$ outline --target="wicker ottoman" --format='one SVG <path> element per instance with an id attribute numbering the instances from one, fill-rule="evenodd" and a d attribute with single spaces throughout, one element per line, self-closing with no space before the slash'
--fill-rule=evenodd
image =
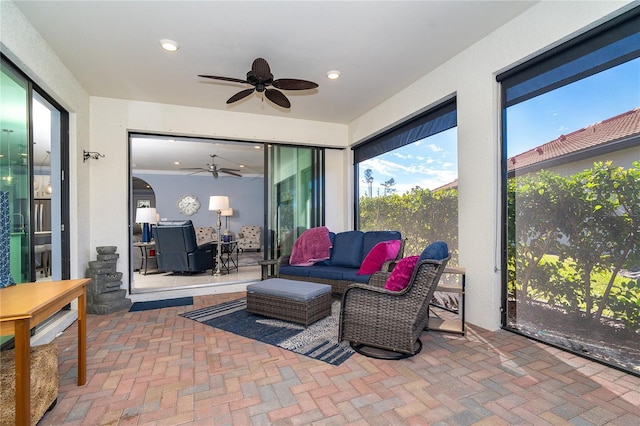
<path id="1" fill-rule="evenodd" d="M 36 425 L 50 407 L 54 405 L 57 400 L 59 379 L 58 374 L 58 349 L 55 343 L 31 347 L 30 370 L 31 396 L 30 409 L 31 424 Z M 15 373 L 14 350 L 1 351 L 0 358 L 0 425 L 15 425 Z"/>
<path id="2" fill-rule="evenodd" d="M 272 278 L 256 283 L 247 286 L 247 312 L 302 324 L 306 327 L 316 321 L 317 321 L 331 314 L 331 285 L 321 284 L 277 278 Z"/>

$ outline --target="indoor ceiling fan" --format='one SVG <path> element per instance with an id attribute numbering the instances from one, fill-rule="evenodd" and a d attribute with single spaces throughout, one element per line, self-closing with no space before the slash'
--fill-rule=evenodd
<path id="1" fill-rule="evenodd" d="M 217 179 L 220 173 L 224 173 L 242 178 L 242 174 L 236 173 L 240 171 L 239 169 L 234 169 L 222 167 L 220 169 L 215 163 L 215 158 L 218 155 L 213 154 L 209 154 L 212 159 L 212 164 L 206 164 L 206 167 L 185 168 L 181 168 L 181 170 L 198 170 L 190 174 L 195 174 L 203 172 L 207 172 L 211 173 L 213 177 Z"/>
<path id="2" fill-rule="evenodd" d="M 290 108 L 290 102 L 283 93 L 275 89 L 288 90 L 304 90 L 317 88 L 318 84 L 305 80 L 287 78 L 274 80 L 269 65 L 265 59 L 261 58 L 257 58 L 253 62 L 251 70 L 247 72 L 245 80 L 235 78 L 207 75 L 199 75 L 199 77 L 249 84 L 255 87 L 243 90 L 228 99 L 226 103 L 230 104 L 246 97 L 256 91 L 260 93 L 264 93 L 267 98 L 274 103 L 284 108 Z M 268 88 L 268 86 L 272 86 L 277 89 Z"/>

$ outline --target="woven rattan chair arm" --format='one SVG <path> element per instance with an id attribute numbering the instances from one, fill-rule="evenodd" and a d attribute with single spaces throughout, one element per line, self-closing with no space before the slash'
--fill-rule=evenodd
<path id="1" fill-rule="evenodd" d="M 396 266 L 398 261 L 396 260 L 392 260 L 388 261 L 385 261 L 382 266 L 380 272 L 386 273 L 390 273 L 394 268 Z"/>
<path id="2" fill-rule="evenodd" d="M 383 294 L 381 295 L 387 294 L 392 296 L 396 296 L 402 293 L 393 291 L 385 289 L 382 287 L 375 285 L 360 283 L 355 283 L 348 286 L 345 291 L 343 297 L 343 302 L 349 292 L 355 293 L 362 292 L 371 292 L 377 294 Z"/>
<path id="3" fill-rule="evenodd" d="M 290 255 L 283 255 L 278 258 L 278 265 L 281 266 L 285 266 L 289 265 Z"/>
<path id="4" fill-rule="evenodd" d="M 367 284 L 377 287 L 384 287 L 388 278 L 391 274 L 388 272 L 377 272 L 373 274 L 372 274 Z"/>

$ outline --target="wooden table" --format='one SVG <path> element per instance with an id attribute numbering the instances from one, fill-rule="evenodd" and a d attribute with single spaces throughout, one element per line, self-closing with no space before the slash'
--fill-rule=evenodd
<path id="1" fill-rule="evenodd" d="M 86 287 L 90 279 L 70 280 L 19 284 L 15 286 L 0 289 L 0 335 L 15 335 L 16 416 L 15 425 L 30 425 L 30 330 L 37 325 L 77 298 L 78 302 L 78 386 L 84 385 L 86 380 Z"/>

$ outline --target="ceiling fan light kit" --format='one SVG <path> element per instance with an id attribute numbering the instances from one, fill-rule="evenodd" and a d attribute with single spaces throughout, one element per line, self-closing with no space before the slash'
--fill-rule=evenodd
<path id="1" fill-rule="evenodd" d="M 275 104 L 283 108 L 290 108 L 290 103 L 287 97 L 277 89 L 284 90 L 305 90 L 317 88 L 318 84 L 307 80 L 293 79 L 288 78 L 275 80 L 270 70 L 270 66 L 264 58 L 258 58 L 253 61 L 251 70 L 247 72 L 245 80 L 235 78 L 209 75 L 198 75 L 200 77 L 245 84 L 251 84 L 253 88 L 243 90 L 230 97 L 225 103 L 230 104 L 236 102 L 250 95 L 254 92 L 263 93 L 266 98 Z M 269 88 L 270 85 L 275 88 Z"/>

